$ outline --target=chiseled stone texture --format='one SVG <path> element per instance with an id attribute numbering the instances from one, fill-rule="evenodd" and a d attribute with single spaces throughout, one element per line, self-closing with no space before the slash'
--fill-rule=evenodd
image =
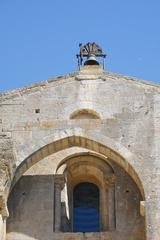
<path id="1" fill-rule="evenodd" d="M 80 71 L 63 77 L 59 77 L 52 79 L 23 88 L 10 91 L 0 95 L 0 194 L 7 199 L 12 182 L 16 182 L 25 172 L 37 162 L 51 154 L 72 147 L 83 147 L 109 157 L 126 170 L 139 186 L 141 193 L 144 189 L 144 197 L 146 209 L 146 222 L 147 240 L 155 240 L 159 239 L 160 233 L 160 186 L 159 188 L 160 177 L 160 86 L 148 82 L 142 81 L 136 79 L 102 71 L 102 69 L 92 66 L 90 67 L 83 67 Z M 83 109 L 88 109 L 96 113 L 101 117 L 98 119 L 69 119 L 74 112 Z M 83 234 L 79 234 L 76 239 L 84 239 Z M 86 239 L 90 239 L 88 234 Z M 0 213 L 3 214 L 2 208 Z"/>
<path id="2" fill-rule="evenodd" d="M 36 239 L 40 239 L 47 240 L 53 233 L 53 204 L 54 206 L 53 193 L 54 186 L 53 181 L 53 175 L 48 175 L 46 176 L 26 176 L 21 179 L 17 184 L 16 188 L 12 192 L 9 198 L 8 205 L 10 212 L 10 216 L 8 219 L 7 229 L 8 235 L 14 237 L 15 228 L 16 230 L 16 238 L 19 234 L 23 234 L 29 236 Z"/>
<path id="3" fill-rule="evenodd" d="M 7 222 L 7 230 L 9 239 L 13 240 L 20 236 L 22 233 L 29 236 L 34 239 L 45 240 L 52 238 L 53 234 L 53 227 L 54 223 L 53 221 L 54 211 L 53 207 L 54 203 L 53 197 L 54 193 L 54 188 L 53 175 L 45 175 L 41 174 L 41 168 L 37 165 L 37 172 L 32 175 L 28 172 L 29 175 L 24 175 L 15 186 L 9 197 L 8 204 L 10 215 Z M 115 192 L 116 220 L 116 225 L 117 237 L 114 231 L 112 231 L 104 236 L 108 236 L 108 239 L 112 239 L 115 235 L 117 240 L 125 239 L 126 235 L 128 240 L 145 240 L 145 224 L 144 217 L 140 215 L 140 202 L 142 198 L 138 188 L 129 175 L 121 168 L 112 162 L 111 162 L 116 178 Z M 77 169 L 74 164 L 74 172 L 75 176 L 81 175 L 80 168 L 84 171 L 90 171 L 80 163 L 86 161 L 91 161 L 92 167 L 98 162 L 99 158 L 92 156 L 82 155 L 80 156 L 71 158 L 69 161 L 76 162 Z M 95 233 L 91 235 L 92 234 L 87 233 L 84 239 L 93 239 L 97 239 Z M 80 234 L 80 239 L 83 239 L 84 235 Z M 103 170 L 104 171 L 109 172 L 108 168 Z M 76 239 L 77 235 L 73 236 L 73 239 Z M 90 169 L 94 172 L 94 167 Z M 67 233 L 71 229 L 66 229 Z M 52 167 L 49 163 L 48 168 Z"/>

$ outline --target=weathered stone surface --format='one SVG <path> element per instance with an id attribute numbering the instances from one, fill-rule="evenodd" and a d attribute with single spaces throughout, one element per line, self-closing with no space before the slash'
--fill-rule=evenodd
<path id="1" fill-rule="evenodd" d="M 20 89 L 14 90 L 0 95 L 0 191 L 7 197 L 14 179 L 14 183 L 31 167 L 36 163 L 49 155 L 65 149 L 69 151 L 73 147 L 79 147 L 95 152 L 111 159 L 114 163 L 119 165 L 130 175 L 137 185 L 141 192 L 146 204 L 146 220 L 147 240 L 157 240 L 160 235 L 160 210 L 159 206 L 160 196 L 160 190 L 159 186 L 160 178 L 160 162 L 159 158 L 160 154 L 160 86 L 155 84 L 116 74 L 105 72 L 92 66 L 87 68 L 83 67 L 79 72 L 62 77 L 52 79 Z M 85 109 L 96 113 L 101 119 L 85 119 L 79 115 L 76 119 L 71 118 L 73 113 L 84 110 Z M 76 239 L 89 239 L 89 235 L 83 236 L 83 234 L 78 234 Z M 60 239 L 67 239 L 67 235 L 74 238 L 71 233 L 61 235 Z M 18 239 L 27 239 L 22 237 L 21 235 Z M 59 236 L 56 234 L 54 239 Z M 105 235 L 104 239 L 108 239 Z"/>
<path id="2" fill-rule="evenodd" d="M 14 188 L 10 195 L 8 204 L 9 206 L 10 217 L 8 219 L 7 230 L 10 237 L 19 236 L 20 233 L 27 234 L 34 239 L 46 240 L 52 238 L 54 235 L 53 230 L 54 222 L 53 218 L 55 210 L 56 212 L 55 216 L 58 217 L 58 212 L 57 211 L 61 203 L 59 200 L 54 211 L 53 204 L 53 196 L 55 191 L 58 193 L 54 198 L 60 198 L 58 189 L 63 188 L 64 180 L 62 177 L 63 169 L 60 175 L 55 175 L 54 180 L 53 179 L 53 175 L 46 175 L 48 176 L 41 175 L 41 169 L 38 164 L 33 176 L 29 175 L 24 175 Z M 109 239 L 114 239 L 121 240 L 127 235 L 129 240 L 133 239 L 131 235 L 134 235 L 135 240 L 139 239 L 144 240 L 144 236 L 145 226 L 144 217 L 140 216 L 140 201 L 142 198 L 138 188 L 131 178 L 125 171 L 112 162 L 110 161 L 114 170 L 116 177 L 115 193 L 116 197 L 115 201 L 116 209 L 116 229 L 122 238 L 112 238 L 116 235 L 114 230 L 105 234 L 104 235 L 104 240 L 107 235 Z M 93 155 L 78 155 L 68 160 L 68 168 L 72 175 L 70 180 L 74 185 L 85 172 L 85 180 L 86 178 L 86 174 L 91 175 L 91 173 L 99 179 L 99 184 L 102 184 L 99 188 L 102 190 L 103 187 L 103 176 L 101 171 L 108 174 L 107 176 L 111 176 L 112 171 L 111 167 L 100 159 Z M 84 239 L 98 239 L 99 235 L 98 233 L 86 233 Z M 72 236 L 75 240 L 77 236 L 76 232 L 73 234 L 69 233 L 62 235 L 57 235 L 57 239 L 61 237 L 67 240 L 67 236 Z M 105 202 L 105 196 L 102 192 L 101 201 Z M 53 181 L 56 181 L 57 188 L 54 190 L 54 185 Z M 107 210 L 107 203 L 102 210 L 103 211 Z M 80 234 L 80 239 L 83 239 L 84 235 Z M 112 197 L 111 197 L 109 206 L 111 207 Z M 48 169 L 52 166 L 48 163 Z M 59 231 L 59 224 L 57 229 Z M 65 201 L 65 195 L 63 201 Z M 46 222 L 48 225 L 46 228 Z M 69 228 L 67 231 L 71 231 Z M 33 211 L 34 215 L 32 216 Z"/>

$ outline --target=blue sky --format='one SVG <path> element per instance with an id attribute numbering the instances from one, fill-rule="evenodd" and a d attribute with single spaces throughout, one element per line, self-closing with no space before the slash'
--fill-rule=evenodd
<path id="1" fill-rule="evenodd" d="M 106 62 L 106 70 L 108 71 L 136 77 L 142 79 L 160 83 L 160 0 L 79 0 L 0 0 L 0 92 L 20 87 L 56 76 L 76 71 L 77 69 L 77 61 L 75 56 L 79 50 L 78 45 L 80 42 L 85 43 L 89 41 L 98 43 L 108 55 Z"/>

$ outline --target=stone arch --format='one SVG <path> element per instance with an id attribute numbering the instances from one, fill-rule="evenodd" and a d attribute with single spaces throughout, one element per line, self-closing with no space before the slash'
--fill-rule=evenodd
<path id="1" fill-rule="evenodd" d="M 77 156 L 93 156 L 98 158 L 102 161 L 105 161 L 103 162 L 108 164 L 106 165 L 109 165 L 110 168 L 113 173 L 114 171 L 113 167 L 112 167 L 110 162 L 106 156 L 105 158 L 105 156 L 95 152 L 87 151 L 76 151 L 76 152 L 66 156 L 62 159 L 61 160 L 57 165 L 57 167 L 55 173 L 58 174 L 63 174 L 64 170 L 65 170 L 67 161 L 68 161 L 73 158 Z"/>
<path id="2" fill-rule="evenodd" d="M 139 159 L 125 147 L 120 144 L 119 142 L 115 142 L 114 140 L 95 131 L 86 131 L 80 128 L 73 129 L 68 129 L 60 130 L 51 134 L 47 136 L 43 139 L 39 140 L 39 145 L 34 145 L 36 144 L 32 142 L 28 145 L 24 142 L 20 144 L 22 145 L 23 143 L 26 155 L 24 160 L 22 159 L 20 164 L 17 167 L 15 175 L 13 180 L 13 184 L 18 181 L 18 179 L 22 176 L 24 172 L 36 163 L 41 160 L 47 156 L 55 153 L 64 149 L 75 147 L 80 147 L 88 149 L 110 158 L 122 167 L 132 178 L 135 182 L 139 188 L 144 200 L 145 198 L 144 190 L 142 183 L 138 174 L 138 165 Z M 29 146 L 26 149 L 26 145 Z"/>
<path id="3" fill-rule="evenodd" d="M 80 118 L 85 119 L 85 118 L 88 119 L 101 119 L 100 115 L 95 111 L 91 109 L 87 109 L 83 108 L 84 109 L 80 109 L 75 111 L 70 115 L 70 119 L 82 119 Z"/>
<path id="4" fill-rule="evenodd" d="M 72 185 L 73 187 L 81 182 L 86 181 L 91 182 L 95 184 L 99 187 L 101 187 L 101 185 L 104 179 L 104 175 L 108 174 L 108 177 L 113 177 L 114 175 L 114 171 L 112 167 L 105 161 L 98 157 L 93 154 L 87 155 L 89 154 L 77 155 L 79 154 L 74 154 L 58 167 L 61 170 L 56 173 L 62 175 L 66 173 L 67 173 L 69 168 L 69 175 L 72 175 Z"/>
<path id="5" fill-rule="evenodd" d="M 115 199 L 114 201 L 115 191 L 115 184 L 116 178 L 114 170 L 111 166 L 111 162 L 110 165 L 103 156 L 102 158 L 97 154 L 84 152 L 80 154 L 77 153 L 67 157 L 59 163 L 56 174 L 64 177 L 65 181 L 65 187 L 62 194 L 66 196 L 64 199 L 66 208 L 69 213 L 71 223 L 72 227 L 74 222 L 73 198 L 74 188 L 79 184 L 86 182 L 96 185 L 99 190 L 99 207 L 100 213 L 99 218 L 100 216 L 99 228 L 103 231 L 110 229 L 115 229 L 115 217 L 111 219 L 110 215 L 115 216 Z M 110 201 L 114 202 L 114 204 L 109 206 L 108 203 Z M 85 200 L 85 196 L 83 199 Z M 108 210 L 110 213 L 109 215 Z M 67 203 L 70 202 L 70 204 Z"/>

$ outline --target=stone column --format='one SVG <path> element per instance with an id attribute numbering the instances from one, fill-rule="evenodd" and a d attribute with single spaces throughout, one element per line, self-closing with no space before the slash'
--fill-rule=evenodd
<path id="1" fill-rule="evenodd" d="M 64 176 L 62 175 L 55 175 L 54 178 L 54 231 L 56 232 L 60 232 L 61 230 L 61 192 L 64 187 L 65 181 Z"/>
<path id="2" fill-rule="evenodd" d="M 6 219 L 7 219 L 9 215 L 7 206 L 5 197 L 4 196 L 0 196 L 0 240 L 5 240 L 6 238 Z"/>
<path id="3" fill-rule="evenodd" d="M 3 238 L 4 232 L 4 228 L 3 217 L 0 213 L 0 240 L 5 238 Z"/>
<path id="4" fill-rule="evenodd" d="M 106 187 L 105 181 L 101 187 L 101 191 L 100 204 L 100 208 L 101 224 L 101 231 L 108 231 L 109 223 L 108 218 L 109 220 L 108 209 L 108 189 Z"/>
<path id="5" fill-rule="evenodd" d="M 106 179 L 106 186 L 108 189 L 108 227 L 109 231 L 111 231 L 115 230 L 116 224 L 115 206 L 115 175 L 112 175 Z"/>

